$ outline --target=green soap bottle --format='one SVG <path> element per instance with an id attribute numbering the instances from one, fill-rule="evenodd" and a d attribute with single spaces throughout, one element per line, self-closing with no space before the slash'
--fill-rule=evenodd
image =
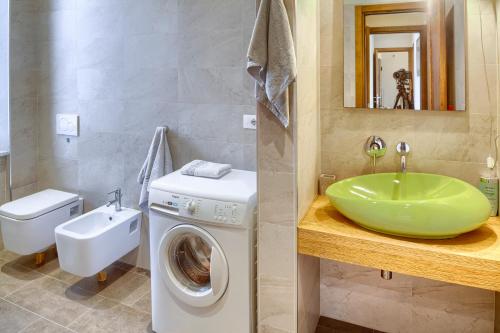
<path id="1" fill-rule="evenodd" d="M 494 169 L 496 163 L 492 157 L 488 157 L 487 161 L 488 173 L 480 177 L 479 190 L 486 196 L 489 201 L 491 205 L 491 212 L 490 216 L 498 216 L 499 192 L 499 179 Z"/>

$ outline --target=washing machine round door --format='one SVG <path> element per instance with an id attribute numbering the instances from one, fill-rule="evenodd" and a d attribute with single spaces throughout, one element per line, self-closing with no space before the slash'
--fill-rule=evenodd
<path id="1" fill-rule="evenodd" d="M 226 258 L 220 245 L 208 232 L 194 225 L 184 224 L 174 227 L 166 232 L 160 242 L 158 260 L 159 270 L 164 282 L 171 292 L 180 300 L 189 305 L 197 307 L 205 307 L 215 304 L 225 293 L 229 279 L 229 270 Z"/>

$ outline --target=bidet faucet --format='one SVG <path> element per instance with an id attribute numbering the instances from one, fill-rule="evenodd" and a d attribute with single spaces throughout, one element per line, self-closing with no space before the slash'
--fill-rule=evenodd
<path id="1" fill-rule="evenodd" d="M 110 201 L 106 204 L 107 207 L 112 206 L 110 205 L 115 204 L 115 211 L 117 211 L 117 212 L 122 210 L 121 204 L 122 192 L 120 188 L 117 188 L 117 189 L 113 191 L 108 193 L 108 195 L 110 194 L 114 194 L 114 199 Z"/>
<path id="2" fill-rule="evenodd" d="M 402 173 L 406 173 L 407 167 L 407 163 L 406 158 L 408 155 L 410 151 L 410 147 L 406 142 L 402 141 L 397 145 L 396 149 L 401 158 L 401 171 Z"/>

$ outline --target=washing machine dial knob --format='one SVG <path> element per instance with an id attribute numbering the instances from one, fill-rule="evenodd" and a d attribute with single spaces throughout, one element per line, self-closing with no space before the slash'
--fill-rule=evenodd
<path id="1" fill-rule="evenodd" d="M 194 200 L 189 200 L 191 201 L 188 201 L 185 205 L 186 210 L 191 214 L 193 214 L 195 212 L 196 208 L 196 202 L 195 204 Z"/>

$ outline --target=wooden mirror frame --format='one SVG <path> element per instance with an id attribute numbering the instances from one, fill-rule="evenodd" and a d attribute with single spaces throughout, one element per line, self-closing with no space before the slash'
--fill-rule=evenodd
<path id="1" fill-rule="evenodd" d="M 368 60 L 370 56 L 370 35 L 375 34 L 411 33 L 420 33 L 420 49 L 421 55 L 420 59 L 421 77 L 421 105 L 420 109 L 425 110 L 427 109 L 427 35 L 427 27 L 424 25 L 419 25 L 417 26 L 408 26 L 386 27 L 366 27 L 365 32 L 365 49 L 366 53 L 365 56 Z M 358 92 L 358 88 L 364 89 L 365 99 L 364 99 L 366 108 L 369 104 L 369 91 L 370 87 L 363 82 L 369 82 L 370 61 L 366 61 L 364 70 L 367 74 L 365 78 L 368 81 L 361 82 L 362 87 L 358 87 L 358 83 L 356 80 L 356 93 Z M 356 69 L 358 65 L 356 61 Z"/>
<path id="2" fill-rule="evenodd" d="M 415 32 L 419 32 L 421 36 L 421 50 L 422 54 L 421 73 L 427 73 L 427 26 L 397 27 L 382 27 L 372 28 L 366 27 L 366 16 L 373 15 L 422 12 L 427 12 L 428 7 L 426 2 L 408 2 L 406 3 L 367 5 L 356 6 L 355 15 L 355 55 L 356 59 L 355 70 L 356 89 L 355 108 L 366 108 L 369 104 L 369 86 L 364 83 L 369 81 L 369 34 L 378 33 Z M 421 109 L 427 109 L 427 82 L 425 82 L 425 89 L 422 90 L 422 98 Z M 402 28 L 410 29 L 405 31 Z"/>

